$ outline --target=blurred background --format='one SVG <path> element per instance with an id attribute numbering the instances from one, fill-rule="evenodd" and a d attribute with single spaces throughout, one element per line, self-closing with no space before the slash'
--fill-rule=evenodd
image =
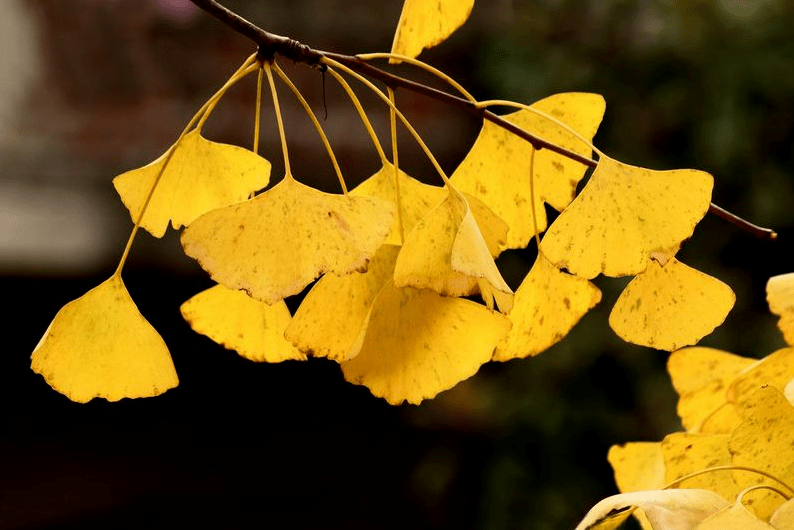
<path id="1" fill-rule="evenodd" d="M 73 404 L 29 370 L 29 356 L 58 309 L 111 275 L 132 225 L 110 182 L 115 175 L 150 162 L 167 149 L 190 117 L 254 49 L 252 44 L 183 0 L 1 0 L 0 29 L 0 283 L 7 305 L 1 325 L 9 341 L 0 357 L 0 529 L 178 527 L 571 529 L 594 502 L 616 491 L 605 454 L 611 444 L 658 439 L 679 428 L 673 391 L 665 371 L 666 353 L 623 343 L 607 326 L 608 312 L 627 280 L 598 279 L 604 300 L 564 341 L 536 358 L 484 366 L 477 375 L 422 405 L 393 407 L 343 380 L 337 365 L 322 360 L 276 365 L 253 364 L 191 332 L 177 310 L 182 301 L 212 284 L 204 272 L 182 253 L 173 230 L 162 241 L 140 233 L 123 276 L 133 299 L 170 346 L 181 384 L 158 398 Z M 776 243 L 756 239 L 709 215 L 680 253 L 681 260 L 727 282 L 737 294 L 737 304 L 724 326 L 701 343 L 758 358 L 784 345 L 765 304 L 764 283 L 772 275 L 794 271 L 791 250 L 794 218 L 794 35 L 794 3 L 784 0 L 478 0 L 469 22 L 446 42 L 421 57 L 461 81 L 478 99 L 503 98 L 529 103 L 558 91 L 590 91 L 605 95 L 608 110 L 594 143 L 616 159 L 656 169 L 699 168 L 715 175 L 714 202 L 781 235 Z M 229 0 L 226 4 L 265 29 L 295 38 L 316 48 L 351 54 L 389 50 L 402 3 L 352 0 Z M 284 61 L 284 66 L 321 117 L 351 186 L 378 170 L 378 158 L 343 92 L 317 71 Z M 466 115 L 410 94 L 398 93 L 398 102 L 450 173 L 472 144 L 481 125 Z M 309 121 L 282 85 L 280 89 L 295 177 L 327 191 L 339 191 L 329 162 Z M 230 91 L 204 128 L 209 139 L 249 146 L 252 138 L 255 83 L 253 76 Z M 284 172 L 271 105 L 264 105 L 262 153 L 274 163 L 273 181 Z M 430 166 L 406 135 L 401 135 L 401 166 L 421 180 L 438 184 Z M 506 253 L 498 263 L 515 289 L 534 258 L 533 249 Z M 359 90 L 378 131 L 387 140 L 387 113 L 380 103 Z M 407 67 L 396 72 L 435 82 Z"/>

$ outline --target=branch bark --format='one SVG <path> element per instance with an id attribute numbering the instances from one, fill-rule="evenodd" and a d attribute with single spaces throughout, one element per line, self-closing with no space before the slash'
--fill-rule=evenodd
<path id="1" fill-rule="evenodd" d="M 431 87 L 390 73 L 374 66 L 356 57 L 314 49 L 293 39 L 267 32 L 214 0 L 189 0 L 195 5 L 222 22 L 238 33 L 257 43 L 259 56 L 263 60 L 272 61 L 276 54 L 298 63 L 306 64 L 315 68 L 325 68 L 320 62 L 324 56 L 339 62 L 361 74 L 382 82 L 393 89 L 400 88 L 412 91 L 454 107 L 459 108 L 484 120 L 490 121 L 529 142 L 537 149 L 546 149 L 593 168 L 597 166 L 597 161 L 556 145 L 532 134 L 488 110 L 477 106 L 470 101 Z M 760 227 L 743 219 L 711 202 L 709 212 L 733 224 L 742 230 L 758 238 L 773 240 L 777 238 L 777 234 L 771 229 Z"/>

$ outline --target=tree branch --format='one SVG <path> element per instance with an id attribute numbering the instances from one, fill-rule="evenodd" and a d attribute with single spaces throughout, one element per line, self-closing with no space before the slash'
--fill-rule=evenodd
<path id="1" fill-rule="evenodd" d="M 596 161 L 554 144 L 534 135 L 486 109 L 478 107 L 470 101 L 431 87 L 390 73 L 373 66 L 358 57 L 317 50 L 290 38 L 270 33 L 262 29 L 220 4 L 214 0 L 189 0 L 194 4 L 222 22 L 238 33 L 248 38 L 258 45 L 260 59 L 270 61 L 278 54 L 295 62 L 306 64 L 315 68 L 323 68 L 321 61 L 324 56 L 341 63 L 359 73 L 382 82 L 393 89 L 403 88 L 463 110 L 484 120 L 488 120 L 532 144 L 537 149 L 546 149 L 590 167 L 596 167 Z M 711 203 L 709 212 L 733 224 L 739 228 L 758 238 L 774 240 L 778 236 L 773 230 L 757 226 Z"/>

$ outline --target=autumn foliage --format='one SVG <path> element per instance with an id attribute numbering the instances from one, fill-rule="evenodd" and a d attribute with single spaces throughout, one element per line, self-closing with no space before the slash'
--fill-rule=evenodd
<path id="1" fill-rule="evenodd" d="M 161 238 L 169 227 L 182 228 L 181 245 L 218 284 L 186 301 L 180 311 L 195 331 L 255 362 L 278 362 L 323 357 L 339 362 L 344 378 L 393 404 L 422 402 L 475 374 L 483 363 L 535 356 L 560 341 L 602 297 L 591 280 L 597 276 L 633 277 L 612 309 L 609 325 L 625 341 L 670 352 L 669 371 L 680 398 L 678 410 L 687 432 L 671 434 L 659 443 L 635 443 L 613 448 L 608 455 L 623 493 L 594 507 L 580 528 L 614 528 L 632 513 L 639 513 L 646 528 L 710 528 L 747 519 L 778 529 L 793 528 L 788 500 L 794 480 L 794 410 L 790 404 L 794 343 L 794 280 L 789 276 L 770 280 L 769 303 L 790 346 L 756 362 L 724 352 L 692 346 L 722 323 L 736 300 L 728 285 L 679 261 L 675 256 L 709 209 L 714 178 L 693 168 L 659 171 L 624 164 L 599 151 L 592 142 L 606 109 L 603 97 L 593 93 L 562 93 L 528 104 L 505 101 L 478 101 L 461 89 L 459 94 L 477 108 L 510 107 L 503 120 L 565 151 L 542 150 L 498 124 L 484 121 L 479 135 L 455 171 L 447 176 L 400 111 L 399 100 L 331 57 L 322 64 L 350 95 L 381 159 L 382 169 L 349 191 L 328 141 L 307 103 L 275 61 L 253 55 L 199 111 L 173 145 L 149 165 L 120 174 L 112 181 L 135 225 L 120 264 L 111 278 L 60 310 L 32 354 L 32 367 L 54 389 L 79 402 L 155 396 L 178 385 L 166 344 L 135 307 L 121 279 L 124 263 L 139 226 Z M 269 162 L 257 154 L 258 131 L 251 149 L 212 142 L 201 136 L 202 127 L 227 89 L 252 72 L 259 74 L 258 98 L 267 79 L 281 137 L 286 175 L 271 179 Z M 287 125 L 280 118 L 276 77 L 301 101 L 315 124 L 339 177 L 341 194 L 325 193 L 305 185 L 290 172 Z M 424 49 L 438 44 L 466 20 L 474 2 L 406 0 L 390 54 L 370 54 L 365 60 L 387 59 L 429 68 L 414 58 Z M 438 171 L 440 187 L 424 183 L 400 170 L 394 132 L 399 121 L 411 132 Z M 538 257 L 514 293 L 493 261 L 505 250 L 538 245 Z M 368 122 L 367 112 L 389 112 L 393 131 L 390 156 Z M 345 78 L 357 81 L 384 101 L 384 108 L 364 111 Z M 315 281 L 292 316 L 283 299 L 303 292 Z M 597 158 L 594 170 L 565 153 Z M 550 225 L 545 213 L 546 205 L 561 213 Z M 683 482 L 688 489 L 664 489 Z"/>

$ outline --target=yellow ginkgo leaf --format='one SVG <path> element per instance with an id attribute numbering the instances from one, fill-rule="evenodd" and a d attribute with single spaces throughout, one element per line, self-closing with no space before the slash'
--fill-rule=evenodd
<path id="1" fill-rule="evenodd" d="M 399 178 L 401 217 L 404 233 L 409 233 L 413 228 L 431 209 L 439 204 L 447 196 L 447 191 L 443 188 L 422 183 L 399 170 Z M 393 164 L 387 164 L 374 174 L 362 182 L 349 193 L 354 196 L 370 196 L 379 198 L 396 204 L 397 198 L 394 175 L 394 168 Z M 390 232 L 383 244 L 396 245 L 402 245 L 397 216 L 395 216 Z"/>
<path id="2" fill-rule="evenodd" d="M 783 503 L 770 517 L 769 522 L 776 530 L 794 530 L 794 498 Z"/>
<path id="3" fill-rule="evenodd" d="M 592 278 L 601 273 L 613 277 L 638 274 L 648 266 L 649 257 L 656 253 L 666 253 L 692 235 L 695 226 L 708 210 L 714 178 L 706 172 L 688 169 L 665 171 L 655 171 L 621 163 L 606 156 L 602 156 L 590 180 L 582 191 L 554 222 L 541 243 L 541 250 L 552 263 L 581 277 Z"/>
<path id="4" fill-rule="evenodd" d="M 650 530 L 691 530 L 701 521 L 727 507 L 731 503 L 711 491 L 700 489 L 673 489 L 671 490 L 654 490 L 623 493 L 606 498 L 594 506 L 577 526 L 575 530 L 611 530 L 617 528 L 631 512 L 638 508 L 644 511 L 648 519 Z"/>
<path id="5" fill-rule="evenodd" d="M 610 447 L 607 458 L 614 472 L 616 484 L 621 492 L 627 492 L 662 488 L 665 484 L 665 473 L 664 462 L 660 442 L 632 442 L 622 445 L 617 445 Z"/>
<path id="6" fill-rule="evenodd" d="M 507 236 L 509 228 L 506 222 L 496 214 L 483 202 L 479 199 L 466 193 L 462 193 L 470 207 L 470 210 L 483 237 L 491 256 L 495 258 L 499 256 L 502 250 L 506 249 Z"/>
<path id="7" fill-rule="evenodd" d="M 451 180 L 457 188 L 480 199 L 509 225 L 506 248 L 524 248 L 534 234 L 530 186 L 530 168 L 531 144 L 499 126 L 486 120 L 478 137 L 467 155 L 452 175 Z M 547 150 L 540 150 L 534 154 L 534 184 L 535 212 L 539 232 L 545 231 L 547 224 L 544 201 L 560 212 L 573 200 L 577 184 L 587 170 L 584 165 Z M 579 93 L 562 93 L 540 100 L 530 106 L 573 128 L 587 139 L 592 140 L 604 114 L 605 106 L 603 97 L 597 94 Z M 552 121 L 527 109 L 502 116 L 508 121 L 555 144 L 585 156 L 591 156 L 591 149 L 567 130 Z"/>
<path id="8" fill-rule="evenodd" d="M 196 259 L 214 280 L 232 289 L 244 290 L 253 297 L 270 304 L 301 291 L 308 283 L 328 271 L 340 275 L 366 269 L 368 262 L 388 233 L 394 212 L 392 205 L 375 197 L 353 197 L 324 193 L 304 185 L 289 176 L 269 190 L 248 201 L 212 211 L 200 217 L 183 231 L 181 239 L 186 254 Z"/>
<path id="9" fill-rule="evenodd" d="M 57 314 L 32 354 L 31 369 L 42 375 L 50 386 L 73 401 L 84 403 L 96 397 L 116 401 L 126 397 L 133 398 L 156 396 L 178 385 L 178 380 L 168 348 L 161 337 L 139 312 L 120 277 L 116 274 L 79 298 L 65 305 Z"/>
<path id="10" fill-rule="evenodd" d="M 442 187 L 425 184 L 399 170 L 399 181 L 401 216 L 404 234 L 408 234 L 420 220 L 447 197 L 448 191 Z M 493 258 L 498 256 L 505 245 L 508 228 L 506 223 L 481 201 L 471 196 L 464 194 Z M 355 196 L 371 196 L 380 198 L 397 204 L 397 195 L 394 176 L 394 165 L 388 164 L 349 192 Z M 399 228 L 399 219 L 395 216 L 391 230 L 384 244 L 399 245 L 403 243 Z"/>
<path id="11" fill-rule="evenodd" d="M 422 50 L 432 47 L 442 42 L 457 29 L 468 19 L 474 4 L 474 0 L 405 0 L 396 31 L 392 47 L 392 53 L 404 55 L 414 58 L 418 56 Z M 390 62 L 400 62 L 394 59 Z"/>
<path id="12" fill-rule="evenodd" d="M 705 434 L 730 434 L 742 421 L 739 411 L 733 403 L 726 402 L 706 416 L 697 431 Z"/>
<path id="13" fill-rule="evenodd" d="M 735 296 L 732 290 L 722 282 L 671 258 L 663 267 L 653 259 L 645 271 L 634 278 L 623 291 L 610 314 L 609 321 L 611 328 L 624 340 L 637 344 L 669 351 L 696 343 L 722 323 L 735 302 Z"/>
<path id="14" fill-rule="evenodd" d="M 794 408 L 785 398 L 780 390 L 771 386 L 758 388 L 747 400 L 743 412 L 744 421 L 733 432 L 728 443 L 733 465 L 751 467 L 768 473 L 787 484 L 794 484 Z M 744 498 L 744 503 L 755 512 L 756 516 L 766 520 L 783 502 L 778 494 L 765 490 L 758 490 L 748 493 Z M 753 474 L 744 474 L 744 487 L 755 484 L 768 483 L 769 479 L 761 475 Z"/>
<path id="15" fill-rule="evenodd" d="M 720 466 L 726 466 L 731 464 L 731 455 L 728 449 L 729 435 L 712 435 L 678 432 L 666 436 L 661 444 L 661 448 L 665 464 L 665 484 L 704 469 Z M 687 479 L 683 485 L 685 487 L 708 489 L 732 501 L 741 489 L 731 472 L 726 471 L 701 474 Z"/>
<path id="16" fill-rule="evenodd" d="M 617 445 L 610 447 L 607 458 L 613 469 L 616 484 L 622 493 L 645 490 L 658 490 L 664 486 L 665 471 L 660 442 L 633 442 L 622 445 Z M 643 511 L 639 510 L 633 513 L 644 530 L 649 530 L 651 526 Z"/>
<path id="17" fill-rule="evenodd" d="M 182 314 L 193 330 L 206 336 L 227 348 L 237 351 L 239 355 L 252 361 L 273 363 L 288 360 L 305 360 L 306 356 L 295 349 L 293 345 L 284 338 L 284 331 L 291 319 L 290 312 L 283 301 L 270 305 L 253 299 L 241 291 L 232 290 L 220 285 L 216 285 L 194 296 L 179 307 Z"/>
<path id="18" fill-rule="evenodd" d="M 758 361 L 716 349 L 701 347 L 690 347 L 674 351 L 668 358 L 667 367 L 674 388 L 679 395 L 677 412 L 686 430 L 690 432 L 699 432 L 704 421 L 727 401 L 726 394 L 728 387 L 734 379 L 746 369 Z"/>
<path id="19" fill-rule="evenodd" d="M 525 357 L 538 354 L 561 340 L 579 320 L 586 313 L 601 300 L 601 291 L 587 280 L 563 272 L 550 264 L 543 256 L 539 255 L 534 265 L 515 293 L 514 305 L 510 312 L 509 317 L 513 325 L 509 333 L 500 343 L 495 351 L 493 359 L 499 361 Z"/>
<path id="20" fill-rule="evenodd" d="M 442 296 L 432 291 L 409 288 L 398 288 L 390 281 L 383 288 L 374 301 L 354 357 L 341 365 L 346 381 L 366 386 L 375 395 L 395 405 L 405 401 L 415 404 L 432 397 L 476 373 L 480 366 L 489 360 L 497 343 L 509 330 L 510 324 L 507 318 L 476 303 L 458 298 Z"/>
<path id="21" fill-rule="evenodd" d="M 783 334 L 784 338 L 789 345 L 794 346 L 794 273 L 775 276 L 769 279 L 766 287 L 768 304 L 772 313 L 781 317 L 777 325 Z"/>
<path id="22" fill-rule="evenodd" d="M 704 520 L 693 529 L 696 530 L 715 530 L 738 529 L 745 530 L 776 530 L 771 526 L 748 511 L 741 502 L 738 501 L 733 504 L 722 509 Z"/>
<path id="23" fill-rule="evenodd" d="M 498 293 L 502 295 L 498 300 L 501 310 L 508 310 L 512 304 L 512 292 L 503 279 L 494 262 L 465 198 L 453 189 L 449 189 L 446 198 L 421 220 L 407 236 L 396 262 L 394 274 L 394 280 L 397 287 L 409 286 L 421 289 L 430 289 L 445 296 L 462 296 L 482 292 L 487 303 L 491 303 L 489 297 Z"/>
<path id="24" fill-rule="evenodd" d="M 782 391 L 794 376 L 794 347 L 780 349 L 768 355 L 745 370 L 732 381 L 726 393 L 727 400 L 743 408 L 745 404 L 758 388 L 764 385 L 770 385 Z"/>
<path id="25" fill-rule="evenodd" d="M 209 211 L 245 200 L 253 192 L 268 185 L 271 166 L 267 160 L 242 147 L 208 141 L 201 136 L 198 130 L 193 130 L 185 135 L 174 147 L 175 151 L 166 167 L 148 206 L 141 226 L 157 237 L 163 236 L 170 221 L 175 229 L 185 226 L 201 215 Z M 156 160 L 145 166 L 125 173 L 114 178 L 113 183 L 123 202 L 130 212 L 133 222 L 137 221 L 144 203 L 167 157 L 167 152 Z"/>
<path id="26" fill-rule="evenodd" d="M 399 247 L 391 245 L 383 245 L 373 257 L 366 273 L 353 273 L 345 276 L 327 275 L 320 279 L 306 295 L 286 330 L 285 337 L 301 350 L 312 356 L 328 358 L 339 361 L 347 360 L 365 323 L 373 301 L 387 281 L 391 279 Z"/>

